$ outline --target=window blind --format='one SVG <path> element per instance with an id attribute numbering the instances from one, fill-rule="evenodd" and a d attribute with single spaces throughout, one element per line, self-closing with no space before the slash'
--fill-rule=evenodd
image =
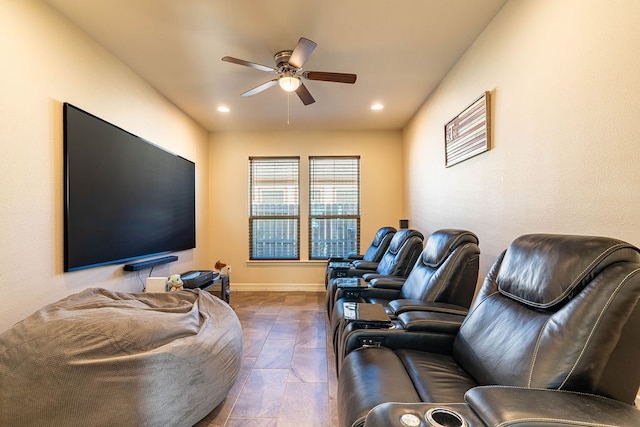
<path id="1" fill-rule="evenodd" d="M 351 156 L 347 157 L 309 157 L 309 259 L 324 259 L 334 256 L 345 256 L 359 251 L 360 231 L 360 156 Z"/>
<path id="2" fill-rule="evenodd" d="M 249 162 L 249 259 L 299 259 L 299 157 L 273 158 L 269 157 L 250 157 Z"/>

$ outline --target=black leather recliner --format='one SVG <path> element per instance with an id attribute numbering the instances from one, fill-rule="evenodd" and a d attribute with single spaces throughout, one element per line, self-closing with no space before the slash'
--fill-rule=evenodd
<path id="1" fill-rule="evenodd" d="M 435 232 L 428 238 L 424 249 L 406 279 L 382 277 L 371 279 L 369 287 L 352 290 L 352 297 L 343 297 L 336 301 L 336 306 L 345 301 L 376 303 L 390 308 L 388 314 L 399 314 L 415 306 L 419 309 L 423 302 L 442 302 L 468 308 L 473 298 L 477 281 L 480 251 L 477 236 L 470 231 L 453 229 L 443 229 Z"/>
<path id="2" fill-rule="evenodd" d="M 382 257 L 388 248 L 393 237 L 397 230 L 393 227 L 381 227 L 376 233 L 372 242 L 367 250 L 364 254 L 355 254 L 349 255 L 345 258 L 330 258 L 328 261 L 325 276 L 325 289 L 329 280 L 349 268 L 354 261 L 358 261 L 358 264 L 364 266 L 364 263 L 371 263 L 369 270 L 375 270 Z"/>
<path id="3" fill-rule="evenodd" d="M 336 300 L 331 320 L 331 328 L 333 332 L 336 360 L 339 364 L 343 355 L 342 334 L 344 330 L 353 324 L 345 325 L 343 303 L 348 302 L 382 304 L 390 316 L 394 317 L 406 311 L 424 310 L 429 311 L 455 310 L 456 313 L 466 313 L 474 296 L 478 276 L 480 251 L 477 236 L 470 231 L 454 229 L 443 229 L 435 232 L 428 238 L 423 251 L 406 279 L 388 278 L 381 277 L 371 280 L 368 288 L 357 288 L 345 290 L 344 295 Z M 341 290 L 337 290 L 336 297 L 341 296 Z"/>
<path id="4" fill-rule="evenodd" d="M 640 250 L 620 240 L 598 237 L 554 235 L 526 235 L 515 240 L 493 265 L 458 332 L 448 341 L 442 339 L 442 330 L 435 321 L 433 333 L 422 332 L 413 346 L 405 333 L 398 344 L 390 337 L 383 347 L 366 347 L 353 351 L 345 357 L 339 378 L 338 393 L 338 413 L 341 426 L 361 426 L 372 409 L 366 427 L 411 425 L 430 426 L 434 414 L 440 419 L 454 417 L 456 411 L 472 426 L 640 425 L 640 413 L 631 407 L 640 383 L 640 308 Z"/>
<path id="5" fill-rule="evenodd" d="M 362 277 L 368 274 L 389 276 L 406 277 L 416 261 L 422 249 L 424 237 L 419 231 L 410 229 L 402 229 L 395 233 L 388 247 L 375 270 L 356 268 L 355 266 L 350 268 L 344 273 L 344 277 Z M 334 297 L 337 287 L 337 281 L 342 278 L 332 278 L 328 283 L 326 292 L 327 310 L 327 314 L 330 320 L 333 307 Z"/>

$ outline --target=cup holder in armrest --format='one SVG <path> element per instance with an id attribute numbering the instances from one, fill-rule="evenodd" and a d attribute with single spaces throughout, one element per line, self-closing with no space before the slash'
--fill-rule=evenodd
<path id="1" fill-rule="evenodd" d="M 461 415 L 454 411 L 445 408 L 438 407 L 427 410 L 425 416 L 432 427 L 468 427 L 467 423 Z"/>

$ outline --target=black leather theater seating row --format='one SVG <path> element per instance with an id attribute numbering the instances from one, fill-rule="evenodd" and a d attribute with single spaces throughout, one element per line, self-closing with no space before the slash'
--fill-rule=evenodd
<path id="1" fill-rule="evenodd" d="M 420 311 L 437 312 L 453 312 L 465 315 L 471 303 L 476 287 L 478 275 L 480 250 L 478 246 L 478 238 L 470 231 L 453 229 L 442 229 L 430 235 L 425 246 L 406 279 L 395 277 L 378 277 L 371 279 L 367 287 L 338 289 L 334 297 L 335 301 L 331 319 L 331 328 L 336 356 L 336 364 L 338 371 L 344 355 L 348 352 L 344 341 L 355 339 L 350 335 L 359 334 L 357 324 L 344 319 L 344 303 L 368 303 L 382 305 L 390 319 L 394 319 L 406 312 Z M 404 329 L 402 322 L 403 316 L 395 324 L 397 329 L 400 325 Z"/>
<path id="2" fill-rule="evenodd" d="M 327 314 L 330 320 L 334 305 L 338 282 L 342 277 L 357 278 L 363 278 L 368 281 L 375 277 L 390 276 L 401 278 L 406 278 L 422 250 L 424 236 L 419 231 L 408 229 L 403 229 L 394 233 L 385 252 L 378 263 L 371 263 L 359 261 L 354 261 L 349 267 L 340 269 L 333 269 L 327 284 L 326 296 L 327 304 Z"/>
<path id="3" fill-rule="evenodd" d="M 640 412 L 632 406 L 640 381 L 640 309 L 640 250 L 629 243 L 610 238 L 566 235 L 532 234 L 517 238 L 497 259 L 484 280 L 467 314 L 442 311 L 404 312 L 393 321 L 404 327 L 392 330 L 365 329 L 358 338 L 377 336 L 381 339 L 372 345 L 355 345 L 346 350 L 338 378 L 338 414 L 341 427 L 436 426 L 463 425 L 461 419 L 469 426 L 640 426 Z M 421 325 L 412 330 L 413 321 Z"/>

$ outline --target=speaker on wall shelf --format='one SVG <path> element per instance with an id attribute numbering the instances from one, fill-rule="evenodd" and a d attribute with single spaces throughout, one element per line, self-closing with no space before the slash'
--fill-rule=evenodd
<path id="1" fill-rule="evenodd" d="M 155 267 L 153 266 L 164 264 L 178 260 L 178 257 L 174 255 L 170 255 L 164 257 L 158 258 L 126 264 L 124 266 L 124 271 L 136 271 L 148 268 Z"/>

